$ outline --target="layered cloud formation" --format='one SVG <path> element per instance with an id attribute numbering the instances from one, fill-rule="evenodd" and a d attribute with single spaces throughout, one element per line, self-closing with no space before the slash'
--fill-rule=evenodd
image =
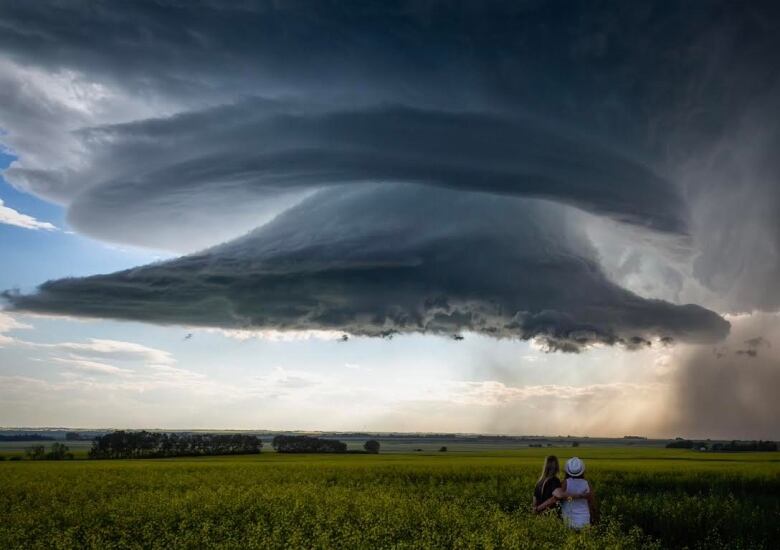
<path id="1" fill-rule="evenodd" d="M 691 341 L 715 341 L 727 335 L 728 323 L 715 314 L 698 306 L 677 306 L 661 301 L 643 299 L 609 282 L 599 268 L 589 243 L 577 233 L 576 215 L 561 207 L 505 197 L 407 185 L 346 186 L 318 193 L 243 238 L 183 258 L 105 276 L 45 283 L 37 295 L 9 297 L 19 309 L 186 324 L 246 328 L 302 330 L 339 329 L 353 334 L 379 336 L 410 331 L 445 334 L 467 330 L 502 337 L 541 338 L 552 349 L 575 351 L 592 343 L 623 344 L 629 347 L 648 345 L 654 336 Z"/>
<path id="2" fill-rule="evenodd" d="M 778 8 L 757 2 L 748 9 L 720 1 L 701 6 L 493 2 L 465 8 L 444 3 L 402 5 L 323 3 L 308 5 L 249 2 L 228 8 L 216 3 L 139 2 L 120 6 L 38 3 L 0 7 L 0 111 L 3 143 L 20 158 L 3 174 L 14 186 L 67 206 L 71 226 L 97 238 L 189 253 L 177 260 L 110 275 L 46 283 L 34 296 L 6 295 L 16 309 L 222 327 L 337 330 L 373 336 L 408 331 L 452 333 L 468 330 L 501 336 L 544 339 L 550 348 L 574 351 L 595 342 L 639 347 L 654 338 L 710 342 L 726 336 L 728 324 L 712 311 L 775 310 L 780 304 L 775 281 L 780 273 L 780 234 L 774 214 L 780 206 L 777 119 L 761 116 L 780 107 Z"/>
<path id="3" fill-rule="evenodd" d="M 375 182 L 414 183 L 466 191 L 543 198 L 571 205 L 632 224 L 670 232 L 685 231 L 684 209 L 677 189 L 643 165 L 581 136 L 563 134 L 541 120 L 467 112 L 447 112 L 385 105 L 355 110 L 333 110 L 291 102 L 254 100 L 167 118 L 84 130 L 79 137 L 92 154 L 92 166 L 80 172 L 80 183 L 93 182 L 72 201 L 69 216 L 76 228 L 101 238 L 149 246 L 190 247 L 194 242 L 181 242 L 184 233 L 210 242 L 225 235 L 219 233 L 224 218 L 232 218 L 228 230 L 251 229 L 311 191 L 342 184 L 366 185 Z M 176 227 L 171 228 L 171 205 L 178 207 Z"/>

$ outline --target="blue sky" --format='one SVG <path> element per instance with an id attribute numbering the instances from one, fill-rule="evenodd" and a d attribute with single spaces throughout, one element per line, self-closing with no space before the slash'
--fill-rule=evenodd
<path id="1" fill-rule="evenodd" d="M 0 176 L 0 198 L 6 206 L 44 222 L 49 222 L 57 227 L 58 231 L 34 231 L 0 223 L 0 257 L 8 258 L 0 272 L 0 286 L 5 289 L 18 289 L 27 293 L 38 285 L 50 279 L 110 272 L 157 260 L 168 255 L 164 253 L 135 249 L 131 247 L 106 244 L 77 234 L 69 230 L 66 220 L 66 211 L 63 207 L 47 202 L 15 189 Z M 0 152 L 0 170 L 7 168 L 16 157 Z"/>

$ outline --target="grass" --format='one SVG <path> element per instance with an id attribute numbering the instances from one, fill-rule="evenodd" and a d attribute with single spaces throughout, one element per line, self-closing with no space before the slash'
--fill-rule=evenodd
<path id="1" fill-rule="evenodd" d="M 773 548 L 780 537 L 780 456 L 776 453 L 723 454 L 629 447 L 623 448 L 535 449 L 500 451 L 327 456 L 319 455 L 278 455 L 269 451 L 257 456 L 122 461 L 0 462 L 0 548 L 204 548 L 654 548 Z M 602 508 L 602 524 L 586 533 L 569 533 L 556 518 L 531 516 L 528 512 L 530 496 L 543 456 L 552 451 L 563 459 L 574 453 L 585 460 Z"/>

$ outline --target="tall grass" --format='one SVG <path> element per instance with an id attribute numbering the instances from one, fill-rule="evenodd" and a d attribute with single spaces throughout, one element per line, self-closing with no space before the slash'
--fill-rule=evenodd
<path id="1" fill-rule="evenodd" d="M 49 463 L 0 462 L 0 548 L 204 548 L 662 548 L 773 548 L 780 536 L 780 464 L 767 460 L 758 461 L 614 460 L 605 455 L 588 462 L 589 476 L 600 497 L 603 524 L 582 534 L 569 532 L 553 517 L 533 517 L 528 511 L 531 492 L 539 466 L 537 457 L 515 452 L 488 456 L 281 456 L 270 454 L 247 458 Z"/>

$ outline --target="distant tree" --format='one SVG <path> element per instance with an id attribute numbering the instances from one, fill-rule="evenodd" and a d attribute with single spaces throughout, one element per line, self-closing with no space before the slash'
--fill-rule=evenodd
<path id="1" fill-rule="evenodd" d="M 45 447 L 42 445 L 34 445 L 28 448 L 27 448 L 25 452 L 27 457 L 32 460 L 40 460 L 45 458 Z"/>
<path id="2" fill-rule="evenodd" d="M 692 449 L 694 445 L 693 441 L 677 438 L 673 441 L 669 442 L 666 446 L 666 448 L 691 449 Z"/>
<path id="3" fill-rule="evenodd" d="M 372 439 L 365 442 L 364 446 L 364 450 L 369 453 L 375 454 L 379 453 L 380 447 L 380 443 L 377 441 Z"/>
<path id="4" fill-rule="evenodd" d="M 347 444 L 340 441 L 299 435 L 276 435 L 272 441 L 272 445 L 275 450 L 280 453 L 345 453 L 347 450 Z"/>
<path id="5" fill-rule="evenodd" d="M 73 454 L 69 452 L 69 448 L 63 443 L 56 442 L 52 444 L 49 454 L 48 452 L 45 457 L 48 460 L 58 460 L 71 459 L 73 458 Z"/>
<path id="6" fill-rule="evenodd" d="M 115 431 L 95 438 L 88 457 L 98 459 L 121 458 L 138 458 L 248 454 L 258 454 L 263 444 L 257 436 L 245 434 L 187 434 L 152 432 L 143 431 L 135 432 Z"/>
<path id="7" fill-rule="evenodd" d="M 758 451 L 767 452 L 775 452 L 779 449 L 777 443 L 772 441 L 732 441 L 729 443 L 716 443 L 712 445 L 712 450 L 715 451 L 740 452 L 754 452 Z"/>
<path id="8" fill-rule="evenodd" d="M 577 441 L 573 441 L 575 442 L 572 442 L 572 447 L 579 447 L 580 445 L 581 444 Z"/>
<path id="9" fill-rule="evenodd" d="M 8 458 L 11 461 L 18 461 L 22 460 L 22 456 L 20 455 L 14 455 Z"/>
<path id="10" fill-rule="evenodd" d="M 6 460 L 6 456 L 4 455 L 0 455 L 0 461 L 2 461 Z"/>
<path id="11" fill-rule="evenodd" d="M 447 446 L 442 446 L 439 450 L 439 452 L 447 452 L 448 450 Z"/>
<path id="12" fill-rule="evenodd" d="M 76 432 L 67 432 L 65 435 L 65 439 L 68 441 L 78 441 L 82 439 L 80 433 Z"/>

